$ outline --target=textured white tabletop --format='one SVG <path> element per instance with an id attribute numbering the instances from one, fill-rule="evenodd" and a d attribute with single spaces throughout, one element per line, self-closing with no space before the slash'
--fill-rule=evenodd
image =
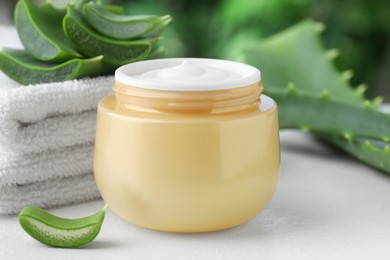
<path id="1" fill-rule="evenodd" d="M 122 220 L 109 210 L 100 234 L 90 245 L 83 249 L 55 249 L 43 245 L 30 238 L 19 226 L 16 216 L 0 216 L 0 259 L 54 259 L 58 260 L 65 259 L 160 259 L 287 259 L 291 260 L 316 259 L 341 259 L 346 260 L 373 259 L 377 260 L 390 259 L 390 177 L 318 142 L 306 134 L 284 130 L 281 134 L 282 152 L 282 169 L 278 189 L 270 204 L 250 222 L 229 230 L 199 234 L 177 234 L 152 231 L 137 227 Z M 91 214 L 103 206 L 102 200 L 88 203 L 53 209 L 52 213 L 65 217 L 79 217 Z"/>

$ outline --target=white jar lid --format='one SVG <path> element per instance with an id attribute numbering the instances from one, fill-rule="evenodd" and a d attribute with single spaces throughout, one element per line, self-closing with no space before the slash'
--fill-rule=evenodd
<path id="1" fill-rule="evenodd" d="M 159 59 L 136 62 L 122 66 L 115 71 L 115 80 L 120 83 L 131 86 L 148 89 L 171 91 L 205 91 L 229 89 L 248 86 L 259 82 L 261 78 L 261 72 L 256 68 L 246 64 L 231 61 L 214 59 L 194 58 L 170 58 L 166 59 Z"/>

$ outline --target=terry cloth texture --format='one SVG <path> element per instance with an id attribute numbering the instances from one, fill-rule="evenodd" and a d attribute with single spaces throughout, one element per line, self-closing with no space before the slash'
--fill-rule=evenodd
<path id="1" fill-rule="evenodd" d="M 108 95 L 113 94 L 111 88 L 114 81 L 114 76 L 81 79 L 56 83 L 42 84 L 27 86 L 20 86 L 8 79 L 4 75 L 0 75 L 0 214 L 17 214 L 25 205 L 33 205 L 41 207 L 51 207 L 91 200 L 100 196 L 95 184 L 92 173 L 93 167 L 93 145 L 95 136 L 96 110 L 99 100 Z"/>

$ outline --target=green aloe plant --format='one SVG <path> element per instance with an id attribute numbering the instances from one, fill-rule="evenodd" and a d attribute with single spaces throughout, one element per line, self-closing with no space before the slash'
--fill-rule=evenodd
<path id="1" fill-rule="evenodd" d="M 349 83 L 351 72 L 339 73 L 331 63 L 335 56 L 336 51 L 326 52 L 323 48 L 319 36 L 321 25 L 310 20 L 306 20 L 286 30 L 267 39 L 260 41 L 257 45 L 241 51 L 240 60 L 258 67 L 262 70 L 264 76 L 263 81 L 265 88 L 264 92 L 272 97 L 278 102 L 280 110 L 280 129 L 299 129 L 317 134 L 326 140 L 365 162 L 386 172 L 390 172 L 390 115 L 379 111 L 378 108 L 381 102 L 381 97 L 371 101 L 364 99 L 364 85 L 354 89 Z"/>
<path id="2" fill-rule="evenodd" d="M 104 5 L 102 1 L 96 0 L 79 0 L 62 9 L 53 7 L 51 0 L 46 0 L 42 3 L 32 0 L 19 0 L 15 10 L 15 22 L 18 33 L 26 51 L 6 49 L 0 51 L 0 69 L 12 79 L 24 85 L 62 81 L 71 79 L 112 73 L 115 68 L 121 65 L 149 58 L 156 58 L 164 54 L 164 50 L 155 46 L 159 39 L 158 36 L 171 20 L 171 16 L 125 16 L 123 6 Z M 123 38 L 116 36 L 124 34 L 124 29 L 133 33 L 132 38 L 127 35 Z M 140 24 L 134 21 L 142 22 L 148 26 L 140 31 Z M 103 33 L 95 30 L 97 28 L 105 29 Z"/>

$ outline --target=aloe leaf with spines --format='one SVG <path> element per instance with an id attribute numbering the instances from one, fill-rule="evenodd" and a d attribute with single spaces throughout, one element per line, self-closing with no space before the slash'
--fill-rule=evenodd
<path id="1" fill-rule="evenodd" d="M 22 43 L 28 52 L 34 57 L 43 61 L 60 62 L 75 58 L 80 58 L 81 56 L 72 46 L 72 44 L 65 35 L 62 29 L 62 20 L 66 13 L 66 8 L 58 9 L 52 6 L 51 1 L 47 0 L 42 4 L 38 4 L 32 0 L 20 0 L 17 4 L 15 10 L 15 15 L 14 20 L 18 34 Z"/>
<path id="2" fill-rule="evenodd" d="M 141 60 L 147 58 L 155 44 L 156 44 L 159 38 L 148 38 L 131 41 L 117 40 L 105 37 L 97 33 L 86 23 L 82 17 L 74 8 L 70 6 L 64 19 L 63 20 L 63 28 L 66 34 L 82 53 L 88 56 L 95 56 L 104 55 L 103 62 L 109 64 L 120 66 L 129 63 Z"/>
<path id="3" fill-rule="evenodd" d="M 334 68 L 333 61 L 336 55 L 335 51 L 326 52 L 323 48 L 319 38 L 320 26 L 313 21 L 307 20 L 284 31 L 260 42 L 255 46 L 242 51 L 240 55 L 240 60 L 260 68 L 264 76 L 262 80 L 265 87 L 264 92 L 275 98 L 279 102 L 280 129 L 300 129 L 325 136 L 326 140 L 361 160 L 384 171 L 390 172 L 390 164 L 385 162 L 390 160 L 390 154 L 387 149 L 379 149 L 378 145 L 388 147 L 390 139 L 390 115 L 378 111 L 380 99 L 369 101 L 364 98 L 365 87 L 352 88 L 349 83 L 352 74 L 349 70 L 341 74 Z"/>
<path id="4" fill-rule="evenodd" d="M 274 98 L 278 105 L 281 112 L 279 114 L 280 128 L 285 129 L 299 129 L 319 133 L 333 133 L 344 137 L 350 139 L 363 137 L 381 141 L 390 141 L 390 115 L 379 111 L 375 110 L 375 106 L 366 103 L 359 106 L 350 104 L 333 99 L 331 93 L 325 90 L 319 95 L 314 95 L 303 92 L 298 89 L 294 85 L 290 84 L 286 89 L 282 90 L 266 84 L 267 90 L 267 94 Z"/>
<path id="5" fill-rule="evenodd" d="M 349 139 L 342 136 L 334 135 L 320 135 L 321 138 L 329 142 L 340 149 L 352 155 L 362 161 L 366 162 L 367 164 L 386 172 L 389 172 L 390 166 L 390 144 L 385 142 L 363 138 L 359 138 Z"/>
<path id="6" fill-rule="evenodd" d="M 118 39 L 134 39 L 142 37 L 154 37 L 160 34 L 172 19 L 169 15 L 164 16 L 144 15 L 134 15 L 132 16 L 118 15 L 111 12 L 94 2 L 89 2 L 83 6 L 83 13 L 86 20 L 95 30 L 106 36 Z"/>
<path id="7" fill-rule="evenodd" d="M 84 59 L 77 59 L 79 58 L 72 59 L 60 64 L 44 62 L 37 60 L 24 50 L 8 49 L 2 49 L 0 52 L 0 69 L 9 77 L 19 83 L 24 85 L 44 83 L 63 81 L 88 76 L 97 76 L 102 74 L 106 74 L 113 71 L 113 67 L 102 63 L 103 57 L 99 56 L 94 58 Z"/>
<path id="8" fill-rule="evenodd" d="M 332 94 L 331 98 L 337 100 L 347 103 L 354 104 L 360 104 L 364 102 L 364 98 L 359 91 L 353 89 L 348 83 L 348 77 L 351 76 L 350 70 L 343 74 L 337 71 L 331 62 L 335 55 L 333 50 L 331 55 L 323 49 L 319 35 L 322 30 L 323 25 L 309 20 L 307 20 L 280 33 L 261 41 L 257 46 L 243 51 L 243 57 L 244 61 L 260 68 L 263 74 L 265 83 L 276 88 L 285 88 L 291 82 L 295 84 L 298 89 L 316 95 L 320 95 L 325 88 Z"/>

